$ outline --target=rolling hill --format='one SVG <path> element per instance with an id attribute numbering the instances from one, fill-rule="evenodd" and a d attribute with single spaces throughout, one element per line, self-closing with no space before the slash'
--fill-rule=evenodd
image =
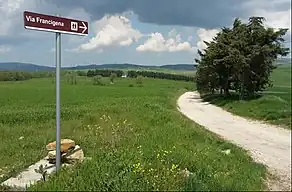
<path id="1" fill-rule="evenodd" d="M 28 71 L 32 72 L 39 71 L 51 71 L 55 69 L 56 68 L 46 66 L 42 66 L 28 63 L 12 62 L 9 62 L 5 63 L 0 63 L 0 70 L 11 71 Z"/>
<path id="2" fill-rule="evenodd" d="M 78 65 L 74 67 L 62 67 L 62 69 L 73 70 L 79 70 L 100 69 L 106 69 L 104 68 L 111 69 L 127 69 L 136 70 L 134 69 L 141 70 L 149 70 L 162 69 L 177 70 L 190 71 L 194 71 L 195 69 L 194 64 L 168 64 L 159 66 L 151 65 L 147 65 L 131 64 L 125 63 L 123 64 L 104 64 L 98 65 L 94 64 L 88 65 Z M 4 63 L 0 63 L 0 70 L 5 70 L 12 71 L 10 70 L 24 71 L 28 71 L 32 72 L 37 71 L 50 71 L 55 70 L 55 67 L 37 65 L 35 64 L 16 62 L 2 62 Z M 276 64 L 280 65 L 291 64 L 291 58 L 279 58 L 276 62 Z"/>
<path id="3" fill-rule="evenodd" d="M 164 69 L 179 70 L 190 71 L 194 71 L 194 65 L 190 64 L 176 64 L 170 65 L 154 66 L 149 66 L 133 64 L 129 64 L 125 63 L 126 64 L 115 64 L 87 65 L 81 65 L 74 67 L 62 67 L 62 69 L 72 70 L 103 69 L 107 68 L 110 69 L 132 69 L 130 70 L 137 69 L 146 69 Z M 37 64 L 21 63 L 14 62 L 11 62 L 7 63 L 0 63 L 0 70 L 5 70 L 32 71 L 51 71 L 55 69 L 54 67 L 35 65 Z"/>

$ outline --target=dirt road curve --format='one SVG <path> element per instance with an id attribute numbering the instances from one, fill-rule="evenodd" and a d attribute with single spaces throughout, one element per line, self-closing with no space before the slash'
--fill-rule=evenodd
<path id="1" fill-rule="evenodd" d="M 270 190 L 291 190 L 291 131 L 274 126 L 265 124 L 261 122 L 253 121 L 237 116 L 235 116 L 228 112 L 218 107 L 202 101 L 198 93 L 196 92 L 187 92 L 178 99 L 178 108 L 183 114 L 192 120 L 203 126 L 207 129 L 219 135 L 245 149 L 249 151 L 255 161 L 266 165 L 271 173 L 279 179 L 269 182 L 269 186 Z"/>

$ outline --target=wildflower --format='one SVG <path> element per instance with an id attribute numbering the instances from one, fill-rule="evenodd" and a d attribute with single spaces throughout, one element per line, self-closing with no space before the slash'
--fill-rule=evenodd
<path id="1" fill-rule="evenodd" d="M 178 168 L 178 165 L 172 164 L 171 171 L 173 171 Z"/>

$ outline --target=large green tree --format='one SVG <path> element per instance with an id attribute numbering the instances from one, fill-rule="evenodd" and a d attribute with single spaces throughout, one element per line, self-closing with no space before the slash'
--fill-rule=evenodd
<path id="1" fill-rule="evenodd" d="M 234 20 L 233 26 L 230 28 L 223 27 L 219 33 L 215 36 L 211 42 L 205 42 L 207 49 L 197 51 L 201 59 L 196 59 L 197 64 L 196 82 L 197 88 L 200 93 L 212 93 L 219 91 L 227 96 L 230 94 L 230 90 L 233 90 L 240 94 L 241 98 L 245 96 L 250 96 L 271 86 L 270 74 L 275 68 L 274 62 L 279 55 L 285 56 L 289 53 L 289 49 L 283 46 L 284 36 L 287 33 L 288 29 L 280 29 L 276 30 L 272 28 L 268 28 L 264 26 L 265 19 L 262 17 L 250 17 L 248 23 L 243 23 L 238 18 Z"/>

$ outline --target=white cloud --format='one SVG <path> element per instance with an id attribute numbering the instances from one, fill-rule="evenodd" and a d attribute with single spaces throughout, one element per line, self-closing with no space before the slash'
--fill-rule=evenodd
<path id="1" fill-rule="evenodd" d="M 0 25 L 0 36 L 12 35 L 10 34 L 19 32 L 20 26 L 23 26 L 22 21 L 23 23 L 22 14 L 24 10 L 35 10 L 38 6 L 42 6 L 43 3 L 42 0 L 0 0 L 0 16 L 1 20 Z"/>
<path id="2" fill-rule="evenodd" d="M 289 29 L 287 33 L 284 38 L 285 38 L 286 42 L 286 46 L 291 47 L 291 0 L 270 0 L 268 4 L 266 0 L 250 0 L 249 2 L 245 3 L 246 9 L 251 11 L 249 11 L 250 15 L 261 16 L 265 18 L 266 19 L 265 24 L 268 27 L 272 27 L 277 29 L 282 28 L 287 28 Z"/>
<path id="3" fill-rule="evenodd" d="M 291 32 L 291 7 L 289 10 L 281 11 L 277 11 L 271 12 L 273 11 L 262 10 L 260 9 L 255 11 L 255 14 L 258 15 L 265 17 L 266 21 L 265 24 L 270 27 L 277 28 L 288 28 Z"/>
<path id="4" fill-rule="evenodd" d="M 205 49 L 207 47 L 205 43 L 203 42 L 205 41 L 209 42 L 212 41 L 213 37 L 217 36 L 215 35 L 220 31 L 217 29 L 212 29 L 208 30 L 208 29 L 199 28 L 197 31 L 197 34 L 199 38 L 199 40 L 196 45 L 197 45 L 197 48 L 201 50 Z"/>
<path id="5" fill-rule="evenodd" d="M 288 10 L 282 11 L 278 11 L 270 12 L 263 10 L 258 10 L 257 13 L 265 17 L 266 19 L 266 23 L 265 21 L 266 26 L 276 28 L 276 29 L 283 28 L 288 28 L 288 30 L 285 36 L 284 37 L 286 44 L 284 45 L 290 48 L 291 48 L 291 8 Z M 291 57 L 291 53 L 290 52 L 289 57 Z"/>
<path id="6" fill-rule="evenodd" d="M 0 16 L 1 20 L 0 25 L 0 36 L 2 36 L 7 35 L 13 26 L 13 22 L 15 18 L 15 16 L 19 11 L 23 3 L 23 0 L 14 0 L 16 1 L 8 0 L 0 0 Z"/>
<path id="7" fill-rule="evenodd" d="M 96 32 L 96 36 L 90 39 L 87 43 L 81 45 L 76 49 L 79 51 L 86 51 L 96 49 L 101 49 L 105 47 L 114 45 L 119 46 L 128 46 L 139 39 L 142 35 L 139 31 L 133 28 L 132 27 L 130 20 L 123 16 L 113 15 L 115 16 L 106 16 L 99 20 L 94 23 L 94 29 L 91 30 L 97 31 Z"/>
<path id="8" fill-rule="evenodd" d="M 136 51 L 141 52 L 181 52 L 185 51 L 186 52 L 190 52 L 194 51 L 195 48 L 187 41 L 183 42 L 182 41 L 181 35 L 177 33 L 175 29 L 173 29 L 168 33 L 169 37 L 168 39 L 165 39 L 162 34 L 158 32 L 154 33 L 153 32 L 147 40 L 146 40 L 144 44 L 139 45 L 136 49 Z"/>
<path id="9" fill-rule="evenodd" d="M 2 45 L 0 45 L 0 53 L 5 53 L 10 51 L 12 49 L 10 47 Z"/>
<path id="10" fill-rule="evenodd" d="M 250 0 L 245 2 L 243 6 L 249 13 L 249 15 L 258 16 L 264 17 L 266 19 L 265 24 L 266 26 L 276 28 L 287 28 L 290 30 L 287 32 L 286 39 L 291 39 L 291 4 L 291 0 L 270 0 L 268 4 L 266 0 Z M 203 41 L 207 41 L 208 42 L 212 40 L 212 39 L 216 34 L 220 30 L 216 29 L 212 29 L 210 30 L 201 28 L 197 30 L 197 34 L 199 38 L 199 40 L 197 43 L 197 47 L 201 50 L 205 48 L 206 48 L 206 46 Z M 248 18 L 240 18 L 246 23 Z M 283 7 L 283 6 L 286 3 L 290 4 L 290 6 L 286 7 Z M 282 9 L 280 10 L 276 10 L 276 7 L 279 7 L 282 6 Z M 232 23 L 229 24 L 231 25 L 226 27 L 232 27 Z"/>
<path id="11" fill-rule="evenodd" d="M 287 34 L 287 38 L 290 38 L 291 32 L 291 22 L 290 24 L 291 9 L 290 9 L 286 11 L 270 12 L 263 10 L 256 10 L 254 11 L 254 15 L 262 16 L 266 18 L 266 20 L 265 25 L 269 27 L 278 28 L 287 28 L 290 30 Z M 197 35 L 199 39 L 196 45 L 197 45 L 198 49 L 202 50 L 206 48 L 207 47 L 205 43 L 203 42 L 205 41 L 209 42 L 213 40 L 211 39 L 216 36 L 216 34 L 221 30 L 217 29 L 209 29 L 211 30 L 201 28 L 197 30 Z"/>

